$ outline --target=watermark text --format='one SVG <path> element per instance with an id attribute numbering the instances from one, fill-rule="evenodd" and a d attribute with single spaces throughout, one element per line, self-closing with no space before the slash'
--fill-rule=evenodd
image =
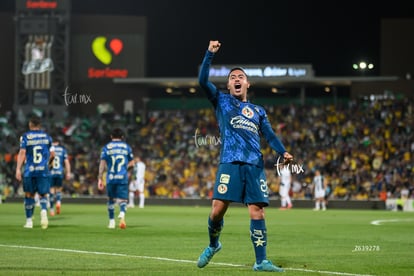
<path id="1" fill-rule="evenodd" d="M 199 147 L 212 145 L 214 146 L 221 145 L 221 138 L 213 135 L 201 135 L 199 129 L 197 128 L 194 135 L 193 134 L 195 144 L 197 148 Z"/>
<path id="2" fill-rule="evenodd" d="M 68 106 L 72 104 L 87 104 L 92 103 L 91 95 L 87 94 L 70 93 L 69 89 L 67 86 L 63 95 L 66 106 Z"/>

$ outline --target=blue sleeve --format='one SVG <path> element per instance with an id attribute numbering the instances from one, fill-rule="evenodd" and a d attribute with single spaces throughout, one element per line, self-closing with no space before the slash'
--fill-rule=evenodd
<path id="1" fill-rule="evenodd" d="M 132 149 L 128 144 L 128 162 L 129 162 L 134 159 L 134 157 Z"/>
<path id="2" fill-rule="evenodd" d="M 286 152 L 286 150 L 284 146 L 280 140 L 276 135 L 273 130 L 270 123 L 264 110 L 263 111 L 264 113 L 262 117 L 261 115 L 261 119 L 260 128 L 262 133 L 266 140 L 269 144 L 273 150 L 282 155 Z"/>
<path id="3" fill-rule="evenodd" d="M 23 134 L 20 138 L 20 143 L 19 148 L 26 149 L 27 142 L 27 138 L 25 133 L 24 136 Z"/>
<path id="4" fill-rule="evenodd" d="M 220 93 L 216 87 L 213 83 L 209 81 L 209 75 L 210 67 L 213 58 L 215 54 L 207 50 L 201 65 L 199 73 L 199 83 L 205 92 L 207 96 L 208 100 L 212 102 L 214 106 L 216 106 L 217 100 L 219 93 Z"/>

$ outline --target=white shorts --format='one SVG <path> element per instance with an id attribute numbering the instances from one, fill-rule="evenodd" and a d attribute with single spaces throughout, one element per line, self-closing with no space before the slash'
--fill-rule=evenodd
<path id="1" fill-rule="evenodd" d="M 284 185 L 280 185 L 279 190 L 279 195 L 282 197 L 288 197 L 289 195 L 290 186 Z"/>
<path id="2" fill-rule="evenodd" d="M 144 181 L 134 180 L 135 181 L 131 181 L 129 185 L 129 190 L 134 192 L 136 191 L 143 192 L 144 190 Z"/>
<path id="3" fill-rule="evenodd" d="M 314 196 L 316 198 L 324 198 L 325 196 L 325 190 L 316 190 Z"/>

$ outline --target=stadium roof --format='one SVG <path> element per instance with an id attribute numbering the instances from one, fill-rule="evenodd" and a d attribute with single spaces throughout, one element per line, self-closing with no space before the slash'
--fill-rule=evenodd
<path id="1" fill-rule="evenodd" d="M 249 77 L 250 83 L 258 87 L 272 87 L 276 86 L 280 87 L 299 86 L 350 86 L 354 83 L 361 82 L 391 82 L 399 80 L 399 77 L 395 76 L 358 76 L 354 77 L 313 77 L 311 78 L 307 77 L 303 78 L 281 77 L 266 78 L 256 77 Z M 198 78 L 179 78 L 157 77 L 152 77 L 150 78 L 116 78 L 112 80 L 116 84 L 133 84 L 145 87 L 172 87 L 177 88 L 194 87 L 198 86 Z M 218 85 L 224 85 L 227 83 L 227 79 L 222 77 L 210 77 L 209 80 Z"/>

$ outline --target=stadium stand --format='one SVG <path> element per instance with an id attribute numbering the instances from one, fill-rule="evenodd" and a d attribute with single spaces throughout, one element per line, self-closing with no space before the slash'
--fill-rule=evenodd
<path id="1" fill-rule="evenodd" d="M 355 200 L 359 201 L 378 200 L 385 201 L 386 198 L 398 198 L 403 190 L 410 198 L 414 198 L 414 129 L 414 101 L 407 98 L 398 100 L 362 101 L 351 101 L 345 105 L 304 105 L 265 106 L 276 133 L 280 136 L 287 148 L 297 158 L 292 193 L 293 200 L 311 200 L 311 179 L 316 168 L 321 169 L 328 179 L 332 191 L 328 200 Z M 103 196 L 96 186 L 96 181 L 100 149 L 109 139 L 106 134 L 115 126 L 121 126 L 127 134 L 127 142 L 133 147 L 135 154 L 141 155 L 147 164 L 146 181 L 146 193 L 149 198 L 187 199 L 208 199 L 211 195 L 221 142 L 212 108 L 211 109 L 154 111 L 148 111 L 146 120 L 141 120 L 138 116 L 114 114 L 84 118 L 68 116 L 63 120 L 56 120 L 52 114 L 43 114 L 46 129 L 53 135 L 60 136 L 68 150 L 73 170 L 73 180 L 65 183 L 64 191 L 66 196 Z M 13 177 L 20 136 L 26 128 L 25 114 L 16 114 L 10 111 L 0 117 L 0 169 L 0 185 L 4 197 L 18 197 L 23 193 Z M 272 198 L 278 198 L 277 156 L 266 146 L 263 151 L 267 176 Z"/>

